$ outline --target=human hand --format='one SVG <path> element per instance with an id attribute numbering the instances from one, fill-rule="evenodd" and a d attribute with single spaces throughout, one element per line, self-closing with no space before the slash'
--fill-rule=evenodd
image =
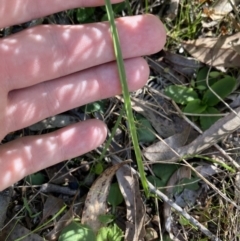
<path id="1" fill-rule="evenodd" d="M 28 126 L 45 118 L 85 104 L 121 93 L 121 89 L 116 64 L 110 61 L 115 59 L 108 22 L 71 26 L 43 25 L 34 27 L 0 40 L 0 139 L 3 139 L 6 134 Z M 23 137 L 0 146 L 0 190 L 2 190 L 25 176 L 67 159 L 81 155 L 99 146 L 105 139 L 107 130 L 104 123 L 98 120 L 89 120 L 84 122 L 78 123 L 45 135 Z M 150 15 L 143 16 L 125 17 L 116 20 L 125 64 L 128 82 L 130 90 L 135 90 L 143 86 L 148 78 L 149 70 L 147 63 L 139 56 L 152 54 L 159 51 L 165 43 L 165 34 L 163 26 L 158 19 Z M 0 14 L 1 18 L 0 27 L 4 27 L 31 20 L 70 8 L 103 5 L 104 0 L 70 0 L 66 1 L 58 0 L 0 0 Z M 119 0 L 112 0 L 112 3 L 122 2 Z"/>

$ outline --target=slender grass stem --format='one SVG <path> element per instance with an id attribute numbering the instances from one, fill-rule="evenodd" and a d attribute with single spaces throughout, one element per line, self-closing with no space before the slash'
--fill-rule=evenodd
<path id="1" fill-rule="evenodd" d="M 141 155 L 141 151 L 139 145 L 137 135 L 133 114 L 131 106 L 130 95 L 128 90 L 126 74 L 123 61 L 122 52 L 120 46 L 119 38 L 117 30 L 113 13 L 112 6 L 110 2 L 110 0 L 105 0 L 105 4 L 109 22 L 110 22 L 110 27 L 112 34 L 114 51 L 115 53 L 118 69 L 122 89 L 123 93 L 125 109 L 126 109 L 126 113 L 129 124 L 130 133 L 131 135 L 135 153 L 139 172 L 142 185 L 144 189 L 146 195 L 149 196 L 147 180 L 144 172 L 144 168 Z"/>

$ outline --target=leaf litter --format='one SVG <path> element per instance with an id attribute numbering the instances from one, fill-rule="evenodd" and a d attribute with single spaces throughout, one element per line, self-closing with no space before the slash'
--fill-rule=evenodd
<path id="1" fill-rule="evenodd" d="M 201 153 L 205 149 L 227 136 L 228 134 L 233 132 L 235 129 L 230 127 L 232 123 L 230 119 L 225 119 L 222 123 L 223 129 L 227 126 L 227 130 L 223 130 L 223 134 L 217 132 L 217 128 L 221 127 L 220 125 L 208 132 L 203 132 L 204 139 L 203 137 L 199 136 L 195 142 L 191 139 L 191 135 L 188 136 L 181 132 L 186 129 L 188 125 L 185 124 L 175 111 L 169 106 L 171 106 L 169 102 L 166 105 L 166 101 L 163 97 L 164 102 L 159 101 L 159 100 L 156 96 L 152 94 L 152 97 L 157 101 L 153 103 L 151 101 L 144 99 L 141 103 L 141 98 L 135 98 L 136 107 L 135 105 L 135 111 L 144 113 L 145 118 L 146 118 L 151 122 L 152 126 L 156 129 L 159 136 L 164 139 L 170 147 L 170 150 L 162 141 L 154 151 L 150 151 L 148 148 L 150 161 L 153 157 L 155 151 L 159 155 L 154 157 L 157 161 L 168 160 L 174 157 L 174 161 L 179 161 L 179 157 L 181 160 L 181 153 L 188 153 L 189 149 L 191 154 L 191 149 L 195 149 L 194 153 Z M 226 44 L 222 37 L 219 45 L 217 38 L 215 39 L 202 39 L 199 43 L 198 41 L 195 52 L 193 50 L 189 50 L 189 54 L 193 53 L 192 56 L 203 63 L 207 63 L 211 62 L 211 66 L 223 67 L 226 68 L 229 66 L 237 66 L 237 63 L 239 60 L 237 48 L 238 48 L 238 38 L 234 39 L 227 44 Z M 131 206 L 131 211 L 129 217 L 127 214 L 127 220 L 131 219 L 130 223 L 132 224 L 132 220 L 136 220 L 134 227 L 127 227 L 127 230 L 132 230 L 124 235 L 132 235 L 133 239 L 137 239 L 137 235 L 141 236 L 141 231 L 144 230 L 144 226 L 143 222 L 141 218 L 135 216 L 138 214 L 136 210 L 139 210 L 142 205 L 142 199 L 140 204 L 136 203 L 136 198 L 141 198 L 139 192 L 139 187 L 136 178 L 133 178 L 133 180 L 127 180 L 127 184 L 123 184 L 119 186 L 123 189 L 123 193 L 128 193 L 126 196 L 126 200 L 130 203 L 130 196 L 133 196 L 134 201 L 131 201 L 135 204 Z M 193 66 L 194 70 L 190 70 L 187 65 L 190 63 L 184 62 L 185 67 L 181 65 L 181 59 L 177 59 L 176 63 L 174 57 L 180 57 L 178 56 L 172 56 L 168 56 L 164 59 L 168 61 L 168 65 L 162 65 L 162 61 L 153 61 L 158 64 L 154 66 L 156 71 L 157 68 L 160 73 L 160 65 L 164 68 L 164 74 L 169 78 L 172 68 L 172 66 L 170 71 L 166 70 L 170 66 L 179 65 L 174 72 L 174 81 L 180 81 L 180 83 L 187 83 L 185 76 L 190 76 L 194 73 L 197 68 L 197 63 Z M 57 124 L 52 120 L 48 121 L 47 125 L 37 126 L 33 127 L 32 131 L 40 131 L 44 129 L 60 127 L 62 125 L 61 118 Z M 176 156 L 172 156 L 171 152 L 171 148 L 172 148 L 178 152 L 180 149 L 180 157 Z M 160 112 L 158 108 L 154 113 L 155 105 L 161 106 L 162 102 L 164 107 Z M 214 175 L 217 173 L 209 171 L 214 169 L 215 165 L 211 165 L 212 168 L 205 172 L 210 172 L 210 175 Z M 194 45 L 194 41 L 188 41 L 183 43 L 189 46 Z M 70 121 L 67 123 L 73 123 L 79 120 L 66 117 Z M 134 188 L 128 192 L 126 187 L 132 184 Z M 202 52 L 201 51 L 205 52 L 203 57 L 203 61 L 200 57 L 194 57 L 196 56 L 200 56 Z M 203 43 L 208 41 L 210 40 L 210 42 L 207 46 L 203 47 Z M 102 205 L 102 211 L 107 210 L 106 206 Z M 224 121 L 230 122 L 229 125 L 224 126 Z M 145 209 L 143 209 L 140 215 L 144 216 Z M 210 52 L 206 54 L 207 49 L 211 49 L 213 45 L 214 50 L 207 50 Z M 176 16 L 176 5 L 175 7 L 174 14 L 174 19 Z M 226 37 L 226 41 L 230 41 L 230 37 Z M 105 203 L 106 194 L 105 193 L 103 199 Z M 61 178 L 61 180 L 58 184 L 63 183 L 61 182 L 65 179 Z M 209 141 L 207 140 L 211 140 L 209 144 L 205 144 Z M 171 1 L 171 3 L 177 2 L 179 1 Z M 177 77 L 176 72 L 180 73 Z M 228 63 L 230 59 L 233 62 Z M 214 138 L 210 139 L 212 134 Z M 124 176 L 121 173 L 121 175 L 124 180 Z M 135 177 L 136 174 L 130 174 Z M 120 183 L 124 183 L 124 181 L 119 181 Z M 159 90 L 160 86 L 155 89 Z M 164 82 L 159 76 L 158 78 Z M 165 86 L 161 86 L 162 90 Z M 203 148 L 199 147 L 203 144 Z M 134 104 L 134 97 L 132 102 Z M 153 108 L 150 110 L 149 106 Z M 104 190 L 108 189 L 106 186 Z M 217 11 L 215 8 L 215 14 Z M 184 123 L 183 125 L 178 123 Z M 136 187 L 137 191 L 134 191 Z M 69 219 L 72 215 L 71 212 L 70 216 Z M 182 62 L 185 61 L 183 58 Z M 149 105 L 149 103 L 154 105 Z M 181 135 L 183 135 L 181 140 Z M 139 226 L 136 224 L 139 223 Z M 165 112 L 169 110 L 169 112 Z"/>

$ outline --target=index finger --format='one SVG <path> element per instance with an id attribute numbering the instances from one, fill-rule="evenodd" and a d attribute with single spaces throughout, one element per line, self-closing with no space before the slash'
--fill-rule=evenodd
<path id="1" fill-rule="evenodd" d="M 33 0 L 0 0 L 0 16 L 2 17 L 0 23 L 0 28 L 10 26 L 16 24 L 25 22 L 34 19 L 49 15 L 53 13 L 59 12 L 61 11 L 79 7 L 84 7 L 99 6 L 104 5 L 104 0 L 65 0 Z M 112 3 L 118 3 L 124 0 L 111 0 Z"/>

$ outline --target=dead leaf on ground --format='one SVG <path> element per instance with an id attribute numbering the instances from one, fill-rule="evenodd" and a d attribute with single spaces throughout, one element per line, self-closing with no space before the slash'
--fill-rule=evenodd
<path id="1" fill-rule="evenodd" d="M 144 223 L 145 211 L 145 207 L 140 194 L 138 179 L 135 173 L 134 175 L 129 168 L 125 166 L 122 167 L 122 168 L 118 170 L 116 174 L 120 189 L 125 201 L 127 210 L 126 217 L 127 220 L 126 223 L 125 239 L 123 240 L 130 241 L 138 241 L 143 240 L 145 234 Z M 113 163 L 117 163 L 119 162 L 115 162 L 113 159 Z"/>
<path id="2" fill-rule="evenodd" d="M 168 8 L 164 17 L 165 18 L 169 21 L 173 21 L 177 16 L 179 7 L 179 0 L 170 0 L 168 6 Z"/>
<path id="3" fill-rule="evenodd" d="M 161 160 L 167 160 L 172 156 L 170 148 L 171 148 L 174 150 L 181 147 L 185 145 L 188 139 L 190 131 L 190 128 L 186 129 L 181 133 L 178 133 L 167 138 L 162 141 L 157 141 L 159 142 L 153 144 L 145 149 L 144 154 L 145 157 L 152 162 L 157 162 Z"/>
<path id="4" fill-rule="evenodd" d="M 144 156 L 150 161 L 155 162 L 159 161 L 172 162 L 176 162 L 183 158 L 187 158 L 192 156 L 192 155 L 200 153 L 215 144 L 219 141 L 235 131 L 240 127 L 240 117 L 235 114 L 236 113 L 231 112 L 231 113 L 220 119 L 212 125 L 209 129 L 205 131 L 189 144 L 181 147 L 175 147 L 173 152 L 170 147 L 168 152 L 163 152 L 158 148 L 153 148 L 155 144 L 145 149 Z M 240 116 L 240 108 L 238 108 L 234 111 Z"/>
<path id="5" fill-rule="evenodd" d="M 190 178 L 191 176 L 191 170 L 190 168 L 186 166 L 182 166 L 171 176 L 167 184 L 166 193 L 168 197 L 172 199 L 173 195 L 173 191 L 174 187 L 178 184 L 178 182 L 184 178 Z M 167 230 L 172 238 L 173 236 L 174 238 L 175 234 L 173 234 L 172 225 L 173 225 L 171 217 L 171 206 L 166 202 L 164 202 L 163 213 L 166 230 Z M 179 238 L 178 236 L 177 238 Z"/>
<path id="6" fill-rule="evenodd" d="M 33 232 L 29 230 L 21 225 L 17 223 L 16 224 L 17 220 L 16 222 L 11 222 L 6 228 L 5 227 L 1 233 L 1 240 L 14 241 L 21 238 L 21 240 L 22 241 L 43 241 L 43 238 L 37 234 L 33 233 L 30 232 Z M 23 238 L 22 237 L 26 236 L 27 237 Z"/>
<path id="7" fill-rule="evenodd" d="M 203 67 L 203 64 L 193 58 L 187 57 L 174 53 L 168 52 L 170 51 L 165 51 L 164 61 L 168 63 L 169 63 L 169 67 L 173 68 L 174 70 L 183 75 L 188 76 L 189 76 L 191 79 L 193 75 L 199 68 Z"/>
<path id="8" fill-rule="evenodd" d="M 54 196 L 49 195 L 47 198 L 47 199 L 44 204 L 43 211 L 42 219 L 41 220 L 39 225 L 43 224 L 48 218 L 54 216 L 60 210 L 61 210 L 64 205 L 64 203 L 62 199 L 54 197 Z"/>
<path id="9" fill-rule="evenodd" d="M 13 187 L 10 187 L 0 192 L 0 231 L 3 228 L 6 217 L 7 210 L 13 194 Z"/>
<path id="10" fill-rule="evenodd" d="M 71 223 L 74 217 L 72 208 L 70 208 L 54 225 L 54 228 L 44 237 L 46 240 L 53 241 L 58 240 L 60 233 L 64 227 Z"/>
<path id="11" fill-rule="evenodd" d="M 239 67 L 240 60 L 240 56 L 232 47 L 232 42 L 236 46 L 240 39 L 240 33 L 236 33 L 235 35 L 229 36 L 222 36 L 218 38 L 205 38 L 194 40 L 187 41 L 182 43 L 183 47 L 195 58 L 200 61 L 208 65 L 213 66 L 218 68 L 231 67 Z"/>
<path id="12" fill-rule="evenodd" d="M 115 165 L 105 170 L 96 180 L 93 184 L 88 193 L 85 202 L 85 206 L 82 215 L 81 223 L 90 226 L 93 230 L 93 231 L 97 233 L 100 228 L 101 228 L 103 224 L 98 219 L 100 215 L 106 214 L 107 210 L 107 199 L 111 182 L 112 179 L 118 169 L 124 165 L 129 163 L 131 161 L 125 161 L 123 162 Z"/>
<path id="13" fill-rule="evenodd" d="M 212 9 L 211 7 L 212 14 L 210 14 L 210 18 L 213 20 L 220 20 L 222 19 L 229 13 L 233 10 L 233 6 L 237 6 L 240 2 L 239 0 L 218 0 L 220 1 L 216 1 L 213 4 Z"/>

